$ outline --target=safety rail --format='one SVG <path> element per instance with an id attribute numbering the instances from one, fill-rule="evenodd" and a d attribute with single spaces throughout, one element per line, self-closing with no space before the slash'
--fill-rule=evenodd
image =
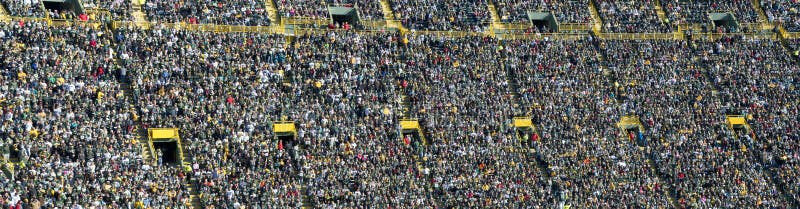
<path id="1" fill-rule="evenodd" d="M 327 18 L 319 18 L 299 17 L 285 17 L 281 18 L 281 24 L 284 25 L 327 25 L 333 22 L 331 19 Z"/>
<path id="2" fill-rule="evenodd" d="M 588 33 L 581 34 L 575 33 L 500 33 L 496 35 L 499 39 L 516 40 L 579 40 L 584 39 L 589 37 Z"/>
<path id="3" fill-rule="evenodd" d="M 142 27 L 149 28 L 154 26 L 158 26 L 168 28 L 183 30 L 195 31 L 204 32 L 230 32 L 232 33 L 239 32 L 276 33 L 281 33 L 276 27 L 270 26 L 255 26 L 233 25 L 225 25 L 203 24 L 175 23 L 160 23 L 146 22 L 124 21 L 113 21 L 112 24 L 112 28 L 129 27 Z"/>
<path id="4" fill-rule="evenodd" d="M 503 23 L 503 28 L 506 30 L 526 30 L 531 28 L 533 26 L 529 23 Z"/>
<path id="5" fill-rule="evenodd" d="M 748 31 L 753 31 L 770 30 L 769 25 L 771 25 L 771 24 L 759 22 L 755 23 L 739 23 L 739 28 L 742 29 L 746 28 L 751 29 Z"/>
<path id="6" fill-rule="evenodd" d="M 785 29 L 785 27 L 783 27 L 781 22 L 776 21 L 775 23 L 775 27 L 777 27 L 779 32 L 785 40 L 786 39 L 800 39 L 800 32 L 792 32 Z"/>
<path id="7" fill-rule="evenodd" d="M 387 22 L 383 20 L 360 20 L 359 23 L 360 26 L 367 28 L 381 28 L 386 27 Z"/>
<path id="8" fill-rule="evenodd" d="M 457 31 L 418 31 L 412 30 L 408 32 L 411 36 L 416 35 L 437 36 L 441 36 L 454 38 L 473 37 L 483 37 L 488 36 L 484 33 L 480 32 Z"/>
<path id="9" fill-rule="evenodd" d="M 621 40 L 667 40 L 680 39 L 681 36 L 677 33 L 601 33 L 597 36 L 602 39 Z"/>
<path id="10" fill-rule="evenodd" d="M 101 22 L 93 21 L 83 21 L 76 19 L 54 19 L 50 20 L 47 20 L 49 26 L 58 26 L 62 27 L 79 25 L 84 26 L 90 26 L 95 29 L 101 28 L 99 27 L 103 25 Z"/>
<path id="11" fill-rule="evenodd" d="M 725 37 L 739 36 L 745 39 L 756 40 L 754 39 L 765 40 L 776 40 L 779 38 L 779 34 L 770 32 L 763 33 L 697 33 L 693 34 L 694 39 L 708 41 L 713 41 Z"/>
<path id="12" fill-rule="evenodd" d="M 678 28 L 683 30 L 702 31 L 703 25 L 704 24 L 698 23 L 676 23 L 678 24 L 673 24 Z"/>
<path id="13" fill-rule="evenodd" d="M 592 25 L 591 23 L 559 23 L 558 26 L 558 30 L 561 31 L 588 31 L 591 29 Z"/>
<path id="14" fill-rule="evenodd" d="M 41 18 L 27 17 L 13 16 L 9 16 L 9 20 L 10 20 L 13 22 L 17 22 L 21 21 L 26 22 L 48 22 L 48 19 L 46 18 Z"/>
<path id="15" fill-rule="evenodd" d="M 787 32 L 783 33 L 785 35 L 783 35 L 785 39 L 800 39 L 800 32 Z"/>
<path id="16" fill-rule="evenodd" d="M 393 31 L 381 30 L 356 30 L 334 29 L 330 29 L 322 30 L 310 28 L 296 28 L 293 33 L 286 35 L 299 36 L 324 36 L 330 33 L 339 33 L 344 32 L 353 33 L 361 35 L 377 35 L 390 34 L 394 33 Z"/>

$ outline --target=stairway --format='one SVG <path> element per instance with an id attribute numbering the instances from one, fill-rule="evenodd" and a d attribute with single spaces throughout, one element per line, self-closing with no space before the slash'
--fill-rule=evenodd
<path id="1" fill-rule="evenodd" d="M 600 34 L 602 30 L 603 22 L 599 14 L 599 11 L 596 6 L 594 0 L 590 0 L 589 3 L 589 10 L 593 20 L 594 25 L 593 23 L 592 31 L 599 35 Z"/>
<path id="2" fill-rule="evenodd" d="M 751 0 L 751 1 L 753 5 L 753 9 L 757 12 L 759 17 L 758 20 L 759 22 L 763 23 L 767 23 L 769 22 L 767 17 L 763 9 L 760 4 L 760 0 Z"/>
<path id="3" fill-rule="evenodd" d="M 661 21 L 666 23 L 669 24 L 673 20 L 669 20 L 667 17 L 662 5 L 661 6 L 660 0 L 656 0 L 652 3 L 654 4 L 654 8 L 656 11 L 657 15 Z"/>
<path id="4" fill-rule="evenodd" d="M 656 175 L 657 179 L 657 183 L 662 184 L 662 191 L 666 196 L 668 201 L 672 204 L 673 208 L 680 208 L 678 203 L 676 199 L 677 193 L 671 185 L 670 183 L 666 183 L 667 176 L 662 172 L 658 169 L 658 165 L 655 161 L 655 155 L 652 151 L 648 151 L 650 152 L 644 153 L 648 155 L 647 162 L 650 167 L 650 171 Z"/>
<path id="5" fill-rule="evenodd" d="M 406 33 L 408 30 L 402 24 L 398 17 L 395 16 L 390 3 L 389 0 L 380 0 L 380 4 L 382 8 L 382 11 L 384 15 L 384 19 L 386 20 L 386 27 L 392 28 L 396 28 L 402 32 L 402 33 Z"/>
<path id="6" fill-rule="evenodd" d="M 199 188 L 199 183 L 197 179 L 191 178 L 195 175 L 188 175 L 190 176 L 185 184 L 184 184 L 187 189 L 189 193 L 190 200 L 187 204 L 188 208 L 198 209 L 202 208 L 199 197 L 199 192 L 195 189 Z M 183 152 L 187 147 L 191 147 L 191 143 L 181 138 L 181 143 L 180 147 L 181 151 L 181 165 L 184 170 L 192 170 L 190 169 L 184 169 L 187 168 L 192 168 L 192 162 L 194 158 L 192 152 Z"/>
<path id="7" fill-rule="evenodd" d="M 405 93 L 400 96 L 401 100 L 402 108 L 402 114 L 403 118 L 412 118 L 412 114 L 411 113 L 413 109 L 411 98 L 409 95 L 408 97 Z"/>
<path id="8" fill-rule="evenodd" d="M 760 0 L 751 0 L 753 5 L 753 9 L 758 13 L 758 20 L 760 24 L 761 28 L 759 29 L 764 30 L 773 30 L 775 26 L 774 24 L 770 24 L 770 23 L 763 9 L 760 4 Z"/>
<path id="9" fill-rule="evenodd" d="M 497 31 L 505 31 L 505 26 L 502 22 L 500 17 L 492 0 L 488 0 L 487 3 L 491 18 L 492 21 L 491 26 L 491 30 L 486 31 L 491 33 L 493 33 L 489 35 L 493 35 L 497 33 Z"/>
<path id="10" fill-rule="evenodd" d="M 139 27 L 144 29 L 148 29 L 149 27 L 147 17 L 142 7 L 145 1 L 143 0 L 128 0 L 132 2 L 131 3 L 133 10 L 131 14 L 131 15 L 134 19 L 135 25 Z"/>
<path id="11" fill-rule="evenodd" d="M 265 9 L 266 9 L 270 20 L 271 20 L 273 24 L 281 24 L 279 11 L 276 4 L 273 0 L 263 0 L 264 2 Z"/>
<path id="12" fill-rule="evenodd" d="M 514 116 L 530 116 L 530 107 L 520 107 L 519 94 L 520 88 L 515 78 L 518 77 L 516 72 L 511 68 L 507 68 L 506 73 L 506 77 L 508 85 L 507 90 L 511 97 L 511 103 L 513 108 L 512 111 L 514 114 Z M 524 113 L 519 111 L 525 111 Z M 500 66 L 505 67 L 506 66 Z"/>
<path id="13" fill-rule="evenodd" d="M 306 191 L 306 188 L 305 181 L 301 181 L 300 191 L 302 195 L 302 204 L 301 209 L 311 209 L 316 208 L 314 203 L 312 202 L 310 197 L 309 196 Z"/>
<path id="14" fill-rule="evenodd" d="M 8 12 L 2 4 L 0 4 L 0 21 L 10 21 L 10 17 Z"/>
<path id="15" fill-rule="evenodd" d="M 137 98 L 133 89 L 129 82 L 122 82 L 121 89 L 128 100 L 129 107 L 128 109 L 134 120 L 134 126 L 133 128 L 134 138 L 140 148 L 142 156 L 142 160 L 146 163 L 152 165 L 156 162 L 154 156 L 154 149 L 152 145 L 149 141 L 149 139 L 147 131 L 144 127 L 139 118 L 138 113 L 139 108 Z M 121 65 L 120 61 L 116 59 L 117 65 Z"/>

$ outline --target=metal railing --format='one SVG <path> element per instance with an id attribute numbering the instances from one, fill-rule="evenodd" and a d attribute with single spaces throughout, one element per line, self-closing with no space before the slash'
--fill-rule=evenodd
<path id="1" fill-rule="evenodd" d="M 587 31 L 591 29 L 592 25 L 592 23 L 560 23 L 558 26 L 558 30 L 561 31 Z"/>
<path id="2" fill-rule="evenodd" d="M 182 30 L 205 32 L 244 32 L 267 33 L 280 33 L 279 28 L 272 26 L 255 26 L 233 25 L 225 25 L 203 24 L 174 23 L 159 23 L 147 22 L 125 21 L 114 21 L 112 24 L 112 28 L 129 27 L 139 27 L 148 28 L 156 26 L 161 27 Z"/>
<path id="3" fill-rule="evenodd" d="M 694 39 L 708 41 L 713 41 L 719 39 L 723 37 L 740 36 L 745 39 L 754 39 L 777 40 L 779 37 L 779 33 L 773 33 L 769 32 L 767 33 L 694 33 L 693 35 Z"/>
<path id="4" fill-rule="evenodd" d="M 327 25 L 333 22 L 331 19 L 327 18 L 320 18 L 298 17 L 282 17 L 281 20 L 281 24 L 284 25 Z"/>
<path id="5" fill-rule="evenodd" d="M 597 36 L 603 39 L 622 40 L 672 40 L 681 37 L 676 33 L 601 33 Z"/>
<path id="6" fill-rule="evenodd" d="M 473 37 L 480 37 L 487 36 L 487 34 L 482 32 L 459 31 L 417 31 L 413 30 L 408 33 L 413 36 L 416 35 L 437 36 L 441 36 L 454 38 Z"/>
<path id="7" fill-rule="evenodd" d="M 496 35 L 499 39 L 514 40 L 546 40 L 544 39 L 551 40 L 578 40 L 587 38 L 590 35 L 587 33 L 582 34 L 572 33 L 501 33 Z"/>

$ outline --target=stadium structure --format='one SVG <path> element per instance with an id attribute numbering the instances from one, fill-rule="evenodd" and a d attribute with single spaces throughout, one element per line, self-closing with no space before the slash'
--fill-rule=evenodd
<path id="1" fill-rule="evenodd" d="M 800 208 L 800 2 L 793 0 L 648 0 L 642 1 L 596 0 L 237 0 L 214 1 L 176 0 L 0 0 L 0 149 L 3 153 L 0 180 L 0 206 L 10 208 L 393 208 Z"/>

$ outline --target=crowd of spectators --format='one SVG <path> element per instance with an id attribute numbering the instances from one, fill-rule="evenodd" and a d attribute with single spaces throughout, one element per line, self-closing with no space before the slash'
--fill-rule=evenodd
<path id="1" fill-rule="evenodd" d="M 486 0 L 468 1 L 457 1 L 435 0 L 431 1 L 421 0 L 397 0 L 391 2 L 392 9 L 397 19 L 401 20 L 404 26 L 410 29 L 417 30 L 427 30 L 446 31 L 450 30 L 471 31 L 482 31 L 486 29 L 491 19 Z"/>
<path id="2" fill-rule="evenodd" d="M 504 52 L 496 39 L 484 37 L 474 37 L 455 39 L 443 39 L 427 36 L 418 36 L 410 39 L 410 46 L 414 51 L 407 55 L 408 60 L 403 68 L 406 72 L 403 78 L 409 85 L 404 89 L 411 98 L 412 112 L 418 112 L 426 131 L 431 133 L 427 139 L 431 144 L 423 156 L 429 160 L 435 185 L 434 194 L 440 198 L 439 206 L 445 208 L 483 208 L 524 207 L 534 205 L 549 205 L 553 203 L 548 185 L 541 180 L 546 176 L 539 173 L 536 164 L 526 160 L 528 150 L 517 147 L 517 152 L 510 152 L 507 148 L 519 145 L 512 128 L 507 126 L 512 116 L 508 77 L 505 71 L 496 69 Z"/>
<path id="3" fill-rule="evenodd" d="M 280 65 L 285 61 L 284 40 L 282 36 L 247 33 L 232 33 L 228 34 L 178 31 L 161 28 L 147 31 L 122 29 L 117 35 L 120 42 L 118 50 L 126 68 L 138 69 L 132 78 L 141 107 L 143 127 L 175 127 L 181 129 L 184 153 L 194 153 L 186 161 L 191 164 L 194 180 L 198 185 L 200 203 L 205 206 L 227 207 L 250 206 L 260 208 L 279 208 L 294 207 L 300 203 L 299 182 L 292 178 L 297 175 L 297 165 L 287 150 L 279 150 L 273 141 L 269 121 L 276 121 L 278 108 L 282 108 L 280 82 Z"/>
<path id="4" fill-rule="evenodd" d="M 357 11 L 360 19 L 371 20 L 382 20 L 384 17 L 381 6 L 379 1 L 351 0 L 334 0 L 318 1 L 314 0 L 310 1 L 300 1 L 281 0 L 277 1 L 279 9 L 283 12 L 284 16 L 289 17 L 302 17 L 319 19 L 320 18 L 328 18 L 329 14 L 328 7 L 348 7 L 355 8 Z"/>
<path id="5" fill-rule="evenodd" d="M 132 207 L 136 206 L 180 208 L 189 195 L 178 183 L 185 174 L 167 167 L 153 166 L 142 161 L 137 142 L 133 139 L 134 115 L 128 110 L 131 101 L 122 90 L 121 80 L 126 73 L 115 65 L 112 56 L 111 35 L 101 28 L 77 26 L 66 28 L 52 28 L 41 22 L 0 24 L 1 67 L 2 71 L 0 98 L 3 98 L 3 122 L 0 128 L 4 154 L 4 160 L 17 162 L 3 182 L 4 194 L 10 194 L 3 204 L 35 208 L 44 207 L 75 208 L 95 206 Z"/>
<path id="6" fill-rule="evenodd" d="M 311 203 L 321 208 L 433 208 L 430 183 L 423 168 L 415 164 L 411 156 L 416 154 L 412 148 L 420 144 L 403 143 L 398 126 L 397 115 L 399 92 L 397 51 L 405 50 L 403 39 L 396 33 L 360 34 L 349 32 L 333 32 L 319 35 L 305 35 L 297 38 L 295 45 L 288 52 L 289 59 L 294 60 L 286 67 L 291 70 L 294 92 L 292 105 L 288 109 L 288 115 L 301 126 L 300 143 L 304 144 L 303 159 L 307 162 L 302 168 L 303 177 L 308 179 L 306 187 Z"/>
<path id="7" fill-rule="evenodd" d="M 367 0 L 368 1 L 362 0 L 327 0 L 329 5 L 336 6 L 357 7 L 358 14 L 360 19 L 375 20 L 380 20 L 384 19 L 384 16 L 380 2 L 381 1 Z"/>
<path id="8" fill-rule="evenodd" d="M 498 40 L 488 37 L 449 38 L 424 35 L 403 36 L 398 33 L 331 30 L 318 34 L 299 34 L 288 42 L 284 36 L 254 33 L 219 33 L 173 30 L 156 24 L 150 29 L 118 28 L 113 31 L 82 26 L 52 27 L 36 22 L 0 23 L 0 121 L 0 146 L 4 160 L 19 161 L 8 176 L 0 175 L 0 204 L 5 206 L 63 208 L 103 207 L 154 208 L 188 208 L 191 191 L 196 191 L 201 208 L 299 208 L 303 206 L 326 208 L 439 208 L 658 207 L 742 207 L 789 208 L 798 198 L 798 129 L 800 92 L 796 89 L 800 69 L 778 41 L 727 36 L 716 40 L 646 41 L 605 41 L 589 37 L 577 40 Z M 614 2 L 597 0 L 610 32 L 661 32 L 656 14 L 643 15 L 651 2 Z M 187 168 L 171 162 L 142 158 L 136 131 L 152 127 L 178 127 Z M 481 8 L 485 3 L 411 2 L 400 2 L 404 17 L 418 5 L 456 17 L 454 10 Z M 414 29 L 477 29 L 458 17 L 441 22 L 408 23 Z M 418 119 L 425 131 L 421 134 L 402 131 L 399 111 Z M 294 121 L 298 131 L 293 139 L 271 131 L 275 121 Z M 725 120 L 725 114 L 747 115 L 752 129 L 730 129 Z M 530 115 L 537 128 L 527 133 L 511 126 L 513 116 Z M 615 124 L 625 116 L 637 116 L 643 127 L 623 131 Z M 624 18 L 647 22 L 623 23 Z M 169 7 L 182 4 L 150 3 Z"/>
<path id="9" fill-rule="evenodd" d="M 708 0 L 686 1 L 675 0 L 673 1 L 661 1 L 670 23 L 676 24 L 691 23 L 706 23 L 711 21 L 708 13 L 719 12 L 723 13 L 730 12 L 737 21 L 744 23 L 754 23 L 758 22 L 758 13 L 754 8 L 751 0 L 712 1 Z"/>
<path id="10" fill-rule="evenodd" d="M 41 0 L 2 0 L 3 7 L 8 11 L 10 15 L 15 16 L 33 17 L 37 17 L 41 18 L 45 17 L 45 13 L 43 4 Z"/>
<path id="11" fill-rule="evenodd" d="M 667 33 L 671 32 L 671 26 L 663 22 L 658 16 L 653 2 L 649 0 L 645 1 L 617 0 L 596 0 L 598 6 L 597 8 L 603 23 L 603 30 L 607 32 L 638 33 Z"/>
<path id="12" fill-rule="evenodd" d="M 793 32 L 800 32 L 800 1 L 794 0 L 761 0 L 761 7 L 764 11 L 769 21 L 772 22 L 778 21 L 782 23 L 786 30 Z"/>
<path id="13" fill-rule="evenodd" d="M 110 19 L 117 20 L 132 20 L 133 5 L 131 3 L 132 0 L 82 0 L 83 7 L 86 9 L 95 9 L 108 10 L 111 15 Z"/>
<path id="14" fill-rule="evenodd" d="M 796 87 L 800 69 L 796 65 L 796 61 L 782 51 L 780 42 L 771 40 L 752 40 L 730 35 L 714 42 L 705 42 L 697 45 L 710 54 L 704 60 L 704 64 L 708 66 L 714 82 L 720 91 L 721 102 L 728 111 L 747 115 L 754 130 L 738 131 L 730 135 L 736 136 L 749 151 L 750 155 L 750 162 L 745 162 L 741 169 L 746 180 L 764 175 L 763 179 L 753 183 L 747 182 L 748 195 L 755 197 L 751 202 L 768 205 L 790 205 L 786 201 L 794 200 L 797 205 L 796 199 L 785 200 L 776 193 L 781 188 L 771 188 L 771 186 L 753 187 L 764 182 L 780 182 L 774 185 L 785 188 L 786 195 L 790 198 L 797 196 L 797 183 L 785 174 L 792 174 L 792 165 L 781 162 L 790 159 L 784 150 L 796 146 L 797 135 L 794 130 L 797 126 L 798 109 L 796 103 L 800 101 Z M 775 176 L 779 179 L 770 179 L 769 170 L 776 171 Z M 738 63 L 738 67 L 726 67 L 724 63 Z"/>
<path id="15" fill-rule="evenodd" d="M 494 4 L 503 22 L 516 23 L 522 22 L 525 23 L 529 22 L 527 12 L 531 11 L 538 12 L 551 12 L 559 23 L 587 23 L 591 22 L 591 16 L 588 10 L 589 8 L 589 2 L 580 0 L 567 0 L 565 1 L 549 0 L 494 0 Z"/>
<path id="16" fill-rule="evenodd" d="M 264 1 L 258 0 L 234 0 L 230 1 L 216 0 L 200 0 L 174 1 L 148 1 L 142 6 L 147 15 L 148 19 L 152 21 L 169 22 L 184 22 L 194 24 L 213 24 L 236 25 L 259 26 L 269 26 L 271 21 L 264 5 Z"/>

